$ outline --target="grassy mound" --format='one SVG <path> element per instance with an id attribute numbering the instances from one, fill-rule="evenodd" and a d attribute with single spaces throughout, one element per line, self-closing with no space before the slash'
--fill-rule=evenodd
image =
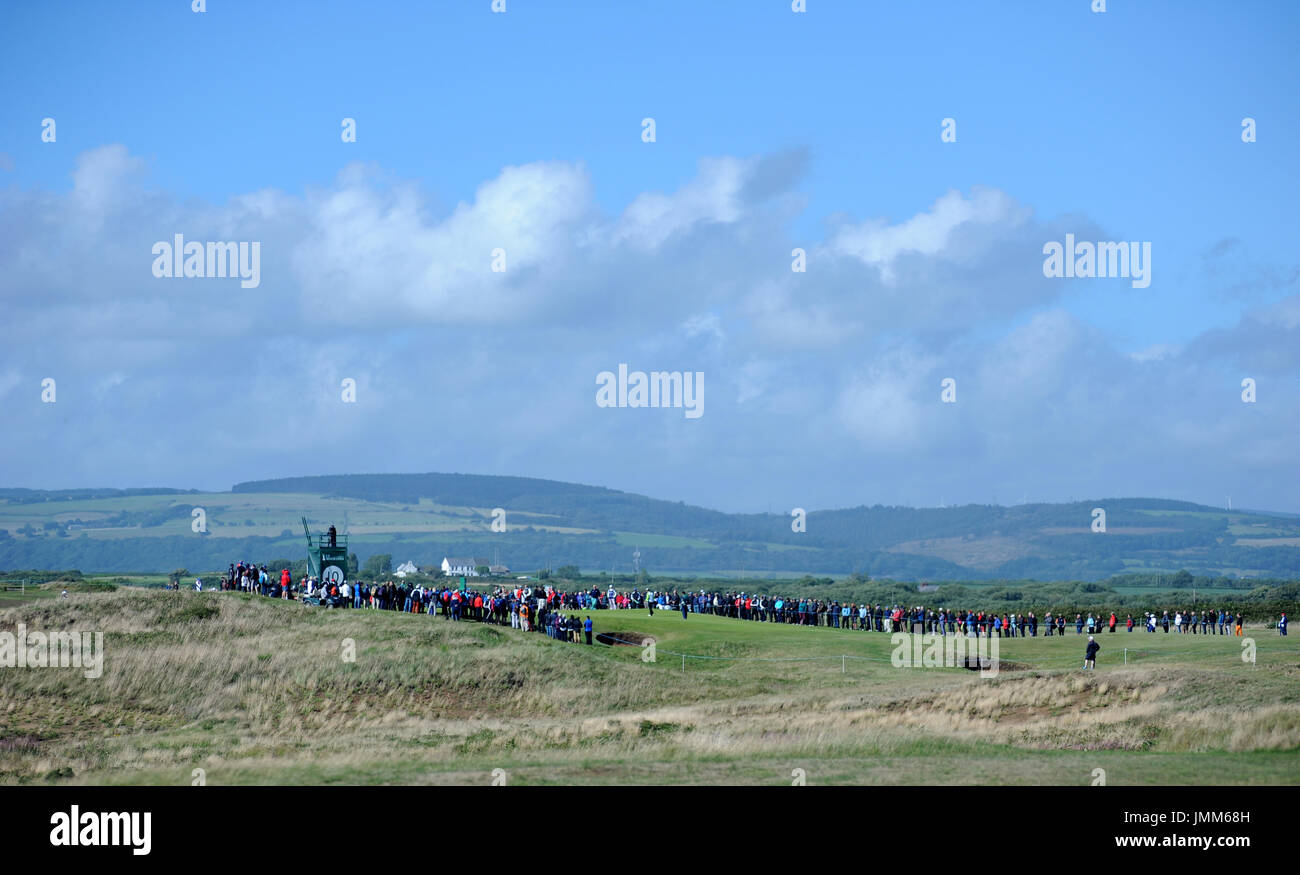
<path id="1" fill-rule="evenodd" d="M 76 669 L 0 669 L 0 782 L 190 783 L 193 768 L 204 769 L 208 783 L 489 783 L 493 769 L 505 769 L 511 783 L 693 782 L 782 783 L 799 767 L 812 783 L 1088 783 L 1094 768 L 1106 768 L 1109 783 L 1294 782 L 1300 779 L 1300 645 L 1257 630 L 1257 664 L 1242 663 L 1240 638 L 1107 633 L 1097 672 L 1081 673 L 1082 642 L 1075 637 L 1003 641 L 1004 670 L 992 679 L 958 668 L 895 668 L 890 635 L 762 624 L 669 613 L 594 612 L 596 628 L 652 647 L 585 646 L 501 627 L 386 612 L 328 611 L 240 594 L 122 588 L 0 608 L 0 630 L 102 631 L 104 674 L 92 680 Z"/>

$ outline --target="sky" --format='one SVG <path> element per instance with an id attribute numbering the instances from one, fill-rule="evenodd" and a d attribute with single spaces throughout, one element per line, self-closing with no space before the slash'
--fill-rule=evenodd
<path id="1" fill-rule="evenodd" d="M 0 487 L 163 486 L 223 490 L 242 480 L 314 474 L 437 471 L 530 476 L 593 484 L 732 511 L 1053 501 L 1139 495 L 1300 513 L 1300 268 L 1295 243 L 1299 5 L 1285 2 L 1090 2 L 895 3 L 773 0 L 633 3 L 464 0 L 420 3 L 246 2 L 170 2 L 5 4 L 0 15 Z M 699 410 L 599 406 L 600 374 L 636 370 L 703 374 Z M 1150 246 L 1148 278 L 1045 276 L 1045 245 L 1072 240 Z M 183 241 L 257 243 L 258 277 L 161 276 L 155 244 Z"/>

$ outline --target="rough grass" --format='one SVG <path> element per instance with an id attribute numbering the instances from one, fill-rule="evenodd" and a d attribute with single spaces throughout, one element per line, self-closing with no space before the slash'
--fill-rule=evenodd
<path id="1" fill-rule="evenodd" d="M 656 661 L 644 662 L 642 648 L 574 645 L 501 627 L 390 613 L 322 610 L 240 594 L 126 589 L 0 608 L 0 630 L 102 631 L 106 650 L 103 677 L 89 680 L 77 669 L 0 669 L 0 782 L 190 783 L 196 767 L 213 783 L 487 783 L 502 768 L 512 783 L 783 783 L 802 768 L 809 783 L 1090 783 L 1093 769 L 1106 768 L 1109 783 L 1297 783 L 1300 769 L 1300 646 L 1258 629 L 1258 664 L 1242 663 L 1240 639 L 1117 633 L 1104 635 L 1099 671 L 1082 673 L 1080 638 L 1005 641 L 1002 659 L 1027 668 L 986 679 L 965 670 L 893 668 L 889 635 L 759 624 L 666 613 L 596 612 L 596 627 L 655 638 Z M 1144 650 L 1122 666 L 1123 646 Z"/>

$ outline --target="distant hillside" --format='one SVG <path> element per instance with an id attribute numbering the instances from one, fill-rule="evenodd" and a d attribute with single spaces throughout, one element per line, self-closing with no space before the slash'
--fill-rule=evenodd
<path id="1" fill-rule="evenodd" d="M 341 475 L 292 478 L 241 483 L 232 488 L 234 493 L 306 493 L 359 499 L 370 502 L 418 503 L 421 498 L 443 505 L 465 507 L 491 507 L 514 508 L 555 517 L 574 527 L 643 531 L 651 533 L 712 532 L 724 529 L 728 514 L 603 488 L 540 479 L 502 476 L 450 474 L 387 475 Z"/>
<path id="2" fill-rule="evenodd" d="M 1300 516 L 1252 511 L 1232 511 L 1165 499 L 1100 499 L 1062 504 L 928 508 L 869 506 L 810 512 L 803 532 L 793 532 L 788 514 L 731 514 L 598 487 L 531 478 L 435 473 L 428 474 L 315 476 L 241 483 L 225 494 L 170 489 L 0 490 L 0 568 L 76 568 L 99 571 L 168 571 L 174 568 L 213 569 L 240 559 L 300 558 L 304 551 L 300 516 L 321 527 L 333 522 L 351 533 L 351 547 L 362 561 L 376 553 L 392 553 L 394 560 L 434 565 L 446 554 L 494 556 L 518 571 L 569 564 L 591 571 L 630 572 L 634 550 L 649 571 L 845 574 L 862 571 L 876 578 L 955 580 L 1005 579 L 1096 580 L 1124 573 L 1189 571 L 1201 575 L 1300 579 Z M 491 530 L 493 508 L 506 511 L 506 532 Z M 1106 511 L 1106 532 L 1092 531 L 1094 507 Z M 204 532 L 196 532 L 195 508 L 201 509 Z"/>
<path id="3" fill-rule="evenodd" d="M 102 498 L 140 496 L 194 494 L 198 491 L 167 488 L 144 488 L 124 489 L 102 488 L 59 490 L 38 490 L 18 488 L 0 488 L 0 500 L 12 503 L 31 503 L 51 501 L 72 501 Z"/>

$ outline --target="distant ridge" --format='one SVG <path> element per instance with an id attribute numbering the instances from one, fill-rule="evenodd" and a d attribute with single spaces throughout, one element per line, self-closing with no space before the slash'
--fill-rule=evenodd
<path id="1" fill-rule="evenodd" d="M 479 503 L 488 498 L 536 494 L 540 492 L 571 494 L 626 494 L 607 488 L 529 477 L 451 473 L 420 473 L 416 474 L 361 474 L 319 475 L 251 481 L 236 484 L 231 491 L 236 493 L 272 492 L 330 494 L 375 500 L 377 495 L 436 498 L 443 495 L 461 497 L 473 493 Z"/>
<path id="2" fill-rule="evenodd" d="M 0 488 L 0 500 L 25 503 L 48 501 L 91 500 L 98 499 L 142 496 L 196 494 L 199 490 L 158 487 L 145 487 L 143 488 L 82 488 L 58 490 L 46 490 L 19 488 Z"/>
<path id="3" fill-rule="evenodd" d="M 235 493 L 279 492 L 316 494 L 374 501 L 414 504 L 424 497 L 442 505 L 517 509 L 559 517 L 574 527 L 610 530 L 631 528 L 652 533 L 674 534 L 686 531 L 714 532 L 732 516 L 724 513 L 605 488 L 536 478 L 495 475 L 427 473 L 421 474 L 368 474 L 311 476 L 246 482 L 232 487 Z"/>
<path id="4" fill-rule="evenodd" d="M 1300 516 L 1211 507 L 1183 500 L 1152 498 L 1099 498 L 1055 504 L 969 505 L 923 508 L 875 505 L 808 511 L 802 527 L 793 525 L 789 509 L 763 513 L 729 513 L 602 487 L 528 477 L 437 472 L 410 474 L 334 474 L 238 482 L 229 492 L 162 489 L 0 490 L 0 568 L 79 568 L 93 571 L 225 567 L 231 558 L 294 557 L 302 552 L 300 517 L 314 523 L 347 518 L 359 560 L 378 553 L 423 565 L 438 564 L 445 555 L 497 555 L 511 568 L 533 569 L 565 565 L 614 572 L 630 570 L 635 550 L 641 567 L 652 571 L 803 574 L 865 574 L 902 580 L 1100 580 L 1118 575 L 1190 573 L 1206 576 L 1300 579 Z M 1094 528 L 1094 508 L 1105 509 L 1105 529 Z M 505 511 L 505 528 L 492 528 L 496 507 Z"/>
<path id="5" fill-rule="evenodd" d="M 443 504 L 477 506 L 548 496 L 572 496 L 577 495 L 630 498 L 660 504 L 673 509 L 689 508 L 723 516 L 762 516 L 766 514 L 729 514 L 704 507 L 654 498 L 609 488 L 547 479 L 515 476 L 431 472 L 427 473 L 347 474 L 315 475 L 241 482 L 231 487 L 233 493 L 301 493 L 339 496 L 374 501 L 414 502 L 420 498 L 428 498 Z M 871 507 L 902 511 L 930 512 L 982 507 L 1010 510 L 1048 508 L 1103 503 L 1108 507 L 1201 511 L 1220 511 L 1224 509 L 1181 500 L 1137 497 L 1126 498 L 1085 499 L 1072 502 L 1013 505 L 976 504 L 952 505 L 943 508 L 875 505 Z M 854 507 L 820 510 L 816 513 L 836 513 L 867 510 L 867 504 Z M 1243 511 L 1242 513 L 1268 514 L 1268 511 Z"/>

